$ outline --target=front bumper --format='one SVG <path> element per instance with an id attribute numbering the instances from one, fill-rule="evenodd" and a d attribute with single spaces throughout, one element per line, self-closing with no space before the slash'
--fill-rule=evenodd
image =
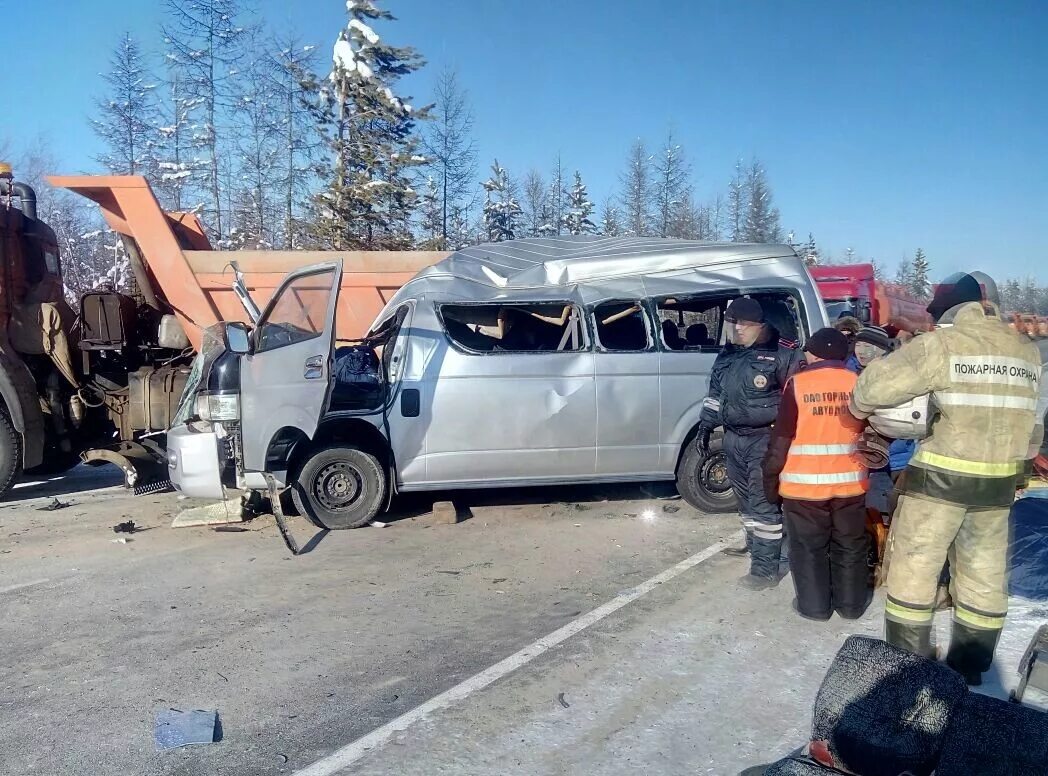
<path id="1" fill-rule="evenodd" d="M 192 427 L 186 423 L 170 430 L 167 435 L 167 451 L 169 475 L 173 486 L 186 496 L 195 498 L 224 499 L 219 452 L 220 440 L 211 424 L 195 423 Z"/>

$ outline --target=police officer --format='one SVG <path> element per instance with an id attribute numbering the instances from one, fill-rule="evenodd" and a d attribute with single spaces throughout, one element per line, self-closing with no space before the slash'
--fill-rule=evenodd
<path id="1" fill-rule="evenodd" d="M 886 636 L 889 643 L 932 658 L 933 608 L 940 571 L 949 557 L 952 573 L 953 625 L 947 663 L 973 685 L 981 683 L 981 674 L 990 667 L 1007 610 L 1006 560 L 1009 513 L 1034 434 L 1041 360 L 1037 347 L 1011 330 L 996 314 L 986 314 L 979 282 L 969 274 L 958 274 L 937 287 L 929 311 L 938 324 L 937 330 L 913 339 L 893 354 L 868 364 L 855 386 L 851 406 L 854 415 L 863 419 L 879 408 L 892 407 L 929 393 L 940 413 L 929 437 L 920 442 L 907 468 L 902 496 L 893 519 L 891 561 L 887 579 Z"/>
<path id="2" fill-rule="evenodd" d="M 782 391 L 788 379 L 800 366 L 801 352 L 780 342 L 778 330 L 766 322 L 763 308 L 757 300 L 740 296 L 727 307 L 725 319 L 729 326 L 729 342 L 718 355 L 712 368 L 708 395 L 704 401 L 697 442 L 708 453 L 710 433 L 719 425 L 725 428 L 723 448 L 726 455 L 728 476 L 738 501 L 746 536 L 746 548 L 751 556 L 751 572 L 740 581 L 744 587 L 757 590 L 775 587 L 785 572 L 782 536 L 782 516 L 778 506 L 769 502 L 763 488 L 762 464 L 768 445 L 772 425 L 777 417 Z"/>

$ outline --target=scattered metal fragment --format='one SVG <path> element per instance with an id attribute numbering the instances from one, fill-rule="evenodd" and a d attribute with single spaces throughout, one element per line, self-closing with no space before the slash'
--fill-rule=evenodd
<path id="1" fill-rule="evenodd" d="M 112 526 L 113 533 L 134 533 L 138 528 L 132 519 Z"/>
<path id="2" fill-rule="evenodd" d="M 565 700 L 565 693 L 561 692 L 556 697 L 556 698 L 560 705 L 564 708 L 570 708 L 570 704 Z"/>
<path id="3" fill-rule="evenodd" d="M 217 711 L 194 710 L 187 712 L 171 708 L 155 712 L 155 720 L 154 737 L 156 749 L 160 751 L 194 745 L 210 744 L 221 740 L 220 727 Z"/>
<path id="4" fill-rule="evenodd" d="M 50 504 L 40 507 L 38 507 L 36 511 L 55 511 L 69 507 L 72 502 L 62 502 L 55 496 L 53 500 Z"/>

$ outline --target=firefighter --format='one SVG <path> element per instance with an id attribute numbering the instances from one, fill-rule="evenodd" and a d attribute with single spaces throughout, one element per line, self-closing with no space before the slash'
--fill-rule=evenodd
<path id="1" fill-rule="evenodd" d="M 864 424 L 849 413 L 848 405 L 857 377 L 844 363 L 848 355 L 847 335 L 830 327 L 814 333 L 804 348 L 807 367 L 791 377 L 786 386 L 764 464 L 764 484 L 769 501 L 782 501 L 791 568 L 796 593 L 795 610 L 804 618 L 827 621 L 835 610 L 843 618 L 856 619 L 862 615 L 867 605 L 867 552 L 865 494 L 869 486 L 866 465 L 859 455 L 858 447 Z"/>
<path id="2" fill-rule="evenodd" d="M 981 684 L 981 674 L 990 667 L 1007 610 L 1006 560 L 1009 512 L 1033 441 L 1041 361 L 1037 347 L 1014 332 L 996 315 L 985 312 L 981 284 L 969 274 L 957 274 L 938 286 L 928 310 L 937 323 L 936 330 L 916 338 L 894 353 L 870 363 L 859 378 L 852 396 L 852 412 L 863 419 L 879 408 L 894 407 L 917 396 L 931 394 L 940 414 L 928 438 L 920 441 L 908 467 L 898 508 L 893 519 L 892 558 L 887 578 L 886 637 L 891 644 L 933 658 L 932 622 L 938 577 L 948 558 L 952 569 L 953 628 L 946 662 L 972 685 Z"/>
<path id="3" fill-rule="evenodd" d="M 745 549 L 735 550 L 736 555 L 749 552 L 751 558 L 750 573 L 740 581 L 743 586 L 756 590 L 774 587 L 785 573 L 787 564 L 782 539 L 782 517 L 778 506 L 768 501 L 765 495 L 761 468 L 773 424 L 776 418 L 783 388 L 800 363 L 800 352 L 780 341 L 778 331 L 766 322 L 763 308 L 757 300 L 741 297 L 734 300 L 724 313 L 730 341 L 718 355 L 711 372 L 709 393 L 704 401 L 697 441 L 703 452 L 708 453 L 710 435 L 719 425 L 725 428 L 723 447 L 726 456 L 728 475 L 738 502 L 746 537 Z"/>

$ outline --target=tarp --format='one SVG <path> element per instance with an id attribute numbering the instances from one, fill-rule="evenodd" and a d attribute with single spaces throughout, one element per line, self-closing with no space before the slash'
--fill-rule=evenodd
<path id="1" fill-rule="evenodd" d="M 1012 544 L 1010 550 L 1010 594 L 1034 600 L 1048 600 L 1048 499 L 1030 497 L 1017 500 L 1012 510 Z"/>

